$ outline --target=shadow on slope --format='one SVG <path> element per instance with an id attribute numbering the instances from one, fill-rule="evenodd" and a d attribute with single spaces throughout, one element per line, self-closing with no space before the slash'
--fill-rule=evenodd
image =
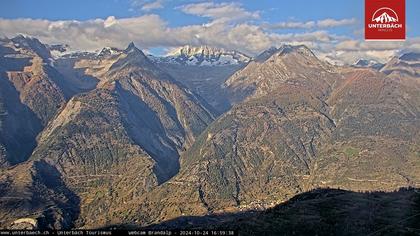
<path id="1" fill-rule="evenodd" d="M 3 111 L 0 117 L 0 123 L 2 124 L 0 128 L 0 144 L 3 144 L 5 148 L 5 160 L 0 160 L 0 163 L 5 161 L 9 164 L 14 165 L 27 160 L 36 146 L 36 135 L 41 131 L 42 127 L 41 121 L 31 109 L 26 105 L 22 103 L 19 97 L 19 93 L 9 80 L 7 78 L 7 74 L 0 69 L 0 100 L 2 103 Z M 0 159 L 2 159 L 1 154 Z"/>
<path id="2" fill-rule="evenodd" d="M 159 184 L 165 182 L 178 173 L 180 167 L 179 164 L 179 155 L 176 148 L 177 144 L 170 138 L 170 134 L 165 130 L 162 120 L 157 113 L 150 108 L 148 104 L 147 104 L 131 92 L 121 87 L 121 86 L 117 81 L 118 90 L 122 98 L 120 102 L 122 110 L 125 113 L 123 117 L 124 121 L 123 124 L 129 135 L 137 145 L 144 149 L 157 163 L 154 170 L 157 176 Z M 165 109 L 174 121 L 178 121 L 177 128 L 183 132 L 182 127 L 177 118 L 176 112 L 174 108 L 156 94 L 154 94 L 165 107 Z M 150 93 L 154 92 L 151 88 Z"/>
<path id="3" fill-rule="evenodd" d="M 76 221 L 80 213 L 80 198 L 68 188 L 62 180 L 61 175 L 56 168 L 46 162 L 42 161 L 29 161 L 5 170 L 1 172 L 0 181 L 0 229 L 6 229 L 12 226 L 13 221 L 23 218 L 31 218 L 37 220 L 39 229 L 70 229 L 75 227 Z"/>
<path id="4" fill-rule="evenodd" d="M 46 197 L 38 196 L 43 194 L 48 195 L 50 199 L 49 201 L 53 203 L 51 208 L 49 207 L 44 210 L 44 213 L 39 220 L 39 224 L 42 228 L 65 229 L 73 228 L 80 213 L 80 199 L 74 192 L 69 189 L 63 181 L 59 172 L 56 168 L 43 161 L 39 161 L 34 163 L 38 171 L 38 175 L 36 178 L 37 182 L 41 182 L 43 185 L 44 191 L 39 191 L 39 195 L 34 197 L 33 201 L 36 202 L 38 198 L 42 201 Z"/>
<path id="5" fill-rule="evenodd" d="M 234 229 L 239 231 L 239 235 L 420 235 L 420 189 L 410 188 L 402 188 L 393 192 L 385 192 L 379 191 L 362 193 L 336 189 L 317 189 L 297 195 L 289 200 L 272 208 L 263 211 L 253 210 L 236 213 L 230 213 L 202 216 L 185 216 L 157 224 L 148 226 L 142 229 Z M 132 225 L 123 225 L 116 228 L 136 228 Z"/>

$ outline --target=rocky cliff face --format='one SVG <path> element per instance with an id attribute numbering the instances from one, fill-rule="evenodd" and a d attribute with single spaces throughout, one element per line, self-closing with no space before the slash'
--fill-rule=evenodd
<path id="1" fill-rule="evenodd" d="M 35 137 L 56 113 L 65 104 L 67 96 L 67 87 L 56 70 L 47 64 L 49 53 L 45 46 L 35 39 L 19 36 L 10 40 L 2 40 L 0 47 L 1 61 L 0 74 L 0 96 L 3 104 L 2 123 L 2 131 L 0 134 L 0 140 L 3 152 L 2 162 L 4 165 L 17 163 L 28 159 L 35 145 Z"/>
<path id="2" fill-rule="evenodd" d="M 48 122 L 65 103 L 66 101 L 65 94 L 59 86 L 60 81 L 54 81 L 62 78 L 56 77 L 58 74 L 53 74 L 52 68 L 51 71 L 43 65 L 43 60 L 39 57 L 35 56 L 31 61 L 31 65 L 24 68 L 23 71 L 8 71 L 8 78 L 19 93 L 20 100 L 32 110 L 41 121 L 42 125 L 46 125 Z"/>

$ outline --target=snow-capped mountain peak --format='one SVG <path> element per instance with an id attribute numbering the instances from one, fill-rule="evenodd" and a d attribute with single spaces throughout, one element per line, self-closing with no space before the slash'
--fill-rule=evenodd
<path id="1" fill-rule="evenodd" d="M 112 47 L 104 47 L 98 54 L 99 57 L 104 56 L 108 56 L 119 55 L 122 51 L 122 50 Z"/>
<path id="2" fill-rule="evenodd" d="M 353 65 L 360 66 L 370 66 L 375 64 L 379 62 L 376 61 L 371 59 L 360 59 Z"/>
<path id="3" fill-rule="evenodd" d="M 245 54 L 235 51 L 229 51 L 221 48 L 217 48 L 208 46 L 195 47 L 186 45 L 188 46 L 181 47 L 171 51 L 167 56 L 159 59 L 158 58 L 159 62 L 189 65 L 208 66 L 234 65 L 243 64 L 249 62 L 251 58 Z"/>
<path id="4" fill-rule="evenodd" d="M 371 68 L 379 70 L 380 69 L 385 65 L 375 60 L 371 59 L 360 59 L 352 65 L 355 67 Z"/>

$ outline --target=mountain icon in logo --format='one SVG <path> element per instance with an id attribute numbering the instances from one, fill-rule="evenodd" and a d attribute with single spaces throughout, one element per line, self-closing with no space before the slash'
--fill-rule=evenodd
<path id="1" fill-rule="evenodd" d="M 398 17 L 395 11 L 389 8 L 386 7 L 378 9 L 373 15 L 372 20 L 373 21 L 377 23 L 389 23 L 398 22 Z"/>

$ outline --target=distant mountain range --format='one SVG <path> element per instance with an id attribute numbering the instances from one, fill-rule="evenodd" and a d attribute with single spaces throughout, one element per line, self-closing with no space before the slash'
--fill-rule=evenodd
<path id="1" fill-rule="evenodd" d="M 209 47 L 208 46 L 196 47 L 185 46 L 172 51 L 167 57 L 158 57 L 148 56 L 157 64 L 164 70 L 177 80 L 182 83 L 201 96 L 211 105 L 215 108 L 217 114 L 221 114 L 230 108 L 230 104 L 225 91 L 221 89 L 224 82 L 237 70 L 244 67 L 252 58 L 239 52 Z"/>
<path id="2" fill-rule="evenodd" d="M 173 50 L 166 56 L 156 57 L 158 56 L 148 55 L 149 59 L 157 63 L 166 63 L 183 65 L 204 66 L 220 66 L 239 65 L 248 63 L 252 58 L 242 53 L 235 51 L 229 51 L 221 48 L 217 48 L 206 46 L 197 47 L 185 46 Z M 98 56 L 111 55 L 115 55 L 121 53 L 121 49 L 110 47 L 106 47 L 96 52 L 78 52 L 80 51 L 71 52 L 68 45 L 56 45 L 47 46 L 50 50 L 54 58 L 65 57 L 74 57 L 80 55 Z"/>
<path id="3" fill-rule="evenodd" d="M 248 63 L 252 58 L 236 51 L 230 51 L 223 49 L 205 46 L 197 47 L 183 46 L 174 50 L 168 56 L 160 57 L 149 55 L 146 56 L 160 68 L 169 74 L 176 80 L 180 82 L 196 93 L 203 97 L 207 102 L 215 108 L 217 115 L 227 110 L 230 106 L 225 94 L 219 88 L 234 72 Z M 110 47 L 106 47 L 95 52 L 91 52 L 69 51 L 68 45 L 54 45 L 49 47 L 51 51 L 51 55 L 54 59 L 57 67 L 62 67 L 71 59 L 76 61 L 82 59 L 91 61 L 102 58 L 115 57 L 123 53 L 123 50 Z"/>
<path id="4" fill-rule="evenodd" d="M 319 229 L 334 233 L 346 232 L 349 226 L 364 226 L 357 229 L 360 234 L 373 233 L 385 224 L 399 225 L 397 232 L 403 234 L 415 233 L 418 211 L 418 191 L 420 180 L 420 78 L 419 72 L 420 55 L 412 51 L 393 58 L 380 67 L 373 61 L 361 59 L 355 65 L 337 66 L 320 60 L 306 45 L 271 47 L 253 59 L 237 52 L 207 47 L 182 47 L 168 57 L 158 58 L 148 55 L 131 43 L 124 49 L 107 47 L 95 52 L 69 52 L 66 45 L 45 45 L 35 38 L 20 35 L 13 39 L 0 39 L 0 228 L 26 228 L 55 229 L 120 227 L 125 228 L 138 228 L 169 225 L 173 222 L 182 222 L 194 228 L 210 225 L 243 227 L 244 232 L 277 235 L 276 224 L 285 232 L 315 232 Z M 360 216 L 367 221 L 362 224 L 356 218 Z M 402 187 L 412 187 L 392 194 Z M 327 188 L 345 189 L 349 191 L 331 190 Z M 402 221 L 410 216 L 413 221 Z M 257 229 L 263 225 L 266 232 Z"/>

